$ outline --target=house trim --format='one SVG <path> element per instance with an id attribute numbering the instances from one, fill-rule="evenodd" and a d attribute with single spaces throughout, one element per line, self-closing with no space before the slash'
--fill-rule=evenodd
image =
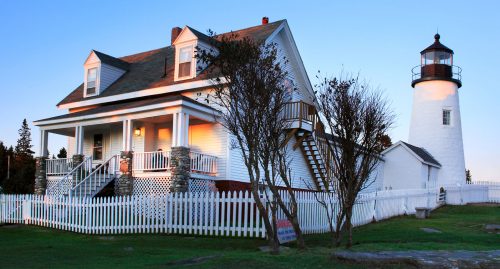
<path id="1" fill-rule="evenodd" d="M 90 100 L 86 100 L 64 104 L 56 106 L 60 109 L 67 109 L 87 106 L 100 104 L 110 102 L 120 101 L 130 99 L 162 94 L 175 92 L 195 89 L 198 88 L 209 87 L 213 85 L 212 79 L 183 83 L 172 85 L 153 88 L 146 89 L 129 93 L 112 95 L 104 97 L 95 98 Z M 224 78 L 220 78 L 223 84 L 225 80 Z"/>
<path id="2" fill-rule="evenodd" d="M 120 109 L 112 111 L 74 117 L 50 120 L 43 120 L 34 122 L 34 126 L 38 126 L 43 130 L 58 129 L 62 128 L 73 127 L 77 125 L 90 125 L 121 121 L 125 119 L 138 119 L 163 115 L 170 114 L 177 112 L 183 108 L 189 109 L 189 114 L 196 117 L 209 121 L 214 121 L 218 113 L 217 110 L 191 102 L 183 100 L 175 100 L 152 105 L 148 105 L 134 108 L 124 109 Z"/>
<path id="3" fill-rule="evenodd" d="M 389 152 L 399 146 L 401 146 L 409 152 L 422 163 L 424 163 L 424 164 L 438 168 L 440 168 L 442 167 L 435 164 L 424 161 L 423 159 L 412 150 L 405 145 L 402 141 L 398 141 L 398 142 L 394 144 L 390 147 L 383 151 L 382 154 L 383 155 L 387 154 Z"/>

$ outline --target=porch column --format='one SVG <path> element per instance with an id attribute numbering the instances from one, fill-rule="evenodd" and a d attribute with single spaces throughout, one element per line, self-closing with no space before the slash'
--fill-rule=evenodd
<path id="1" fill-rule="evenodd" d="M 189 118 L 189 114 L 181 110 L 181 112 L 175 113 L 173 116 L 173 138 L 171 150 L 171 179 L 172 183 L 170 189 L 171 192 L 188 192 L 188 185 L 190 177 L 190 150 L 188 146 Z"/>
<path id="2" fill-rule="evenodd" d="M 39 156 L 42 157 L 47 157 L 48 155 L 48 131 L 44 130 L 40 130 L 40 149 Z"/>
<path id="3" fill-rule="evenodd" d="M 84 147 L 84 127 L 82 126 L 76 126 L 75 129 L 75 154 L 78 155 L 83 155 Z"/>
<path id="4" fill-rule="evenodd" d="M 46 191 L 47 184 L 46 169 L 46 162 L 48 154 L 48 132 L 45 130 L 40 130 L 40 145 L 39 156 L 35 158 L 35 179 L 34 194 L 39 195 L 44 195 Z"/>
<path id="5" fill-rule="evenodd" d="M 122 151 L 131 151 L 132 149 L 133 129 L 133 125 L 132 120 L 124 120 L 123 123 L 122 143 Z"/>
<path id="6" fill-rule="evenodd" d="M 117 180 L 117 184 L 115 186 L 115 194 L 123 196 L 132 195 L 133 187 L 133 176 L 132 172 L 133 166 L 133 153 L 132 149 L 133 129 L 133 125 L 132 120 L 123 120 L 122 143 L 122 150 L 120 153 L 120 170 L 121 174 Z"/>
<path id="7" fill-rule="evenodd" d="M 125 196 L 132 195 L 133 191 L 133 176 L 132 172 L 133 166 L 133 151 L 121 151 L 120 156 L 120 170 L 121 174 L 117 181 L 115 192 L 118 195 Z"/>

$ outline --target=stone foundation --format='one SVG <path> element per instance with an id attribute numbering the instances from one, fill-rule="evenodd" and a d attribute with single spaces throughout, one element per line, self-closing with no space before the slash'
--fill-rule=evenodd
<path id="1" fill-rule="evenodd" d="M 117 179 L 116 187 L 115 191 L 117 195 L 126 196 L 132 195 L 133 191 L 133 178 L 132 173 L 133 155 L 133 151 L 121 151 L 120 156 L 120 168 L 121 176 Z"/>
<path id="2" fill-rule="evenodd" d="M 44 195 L 46 192 L 47 185 L 46 168 L 46 161 L 47 157 L 36 157 L 35 183 L 34 194 L 39 195 Z"/>
<path id="3" fill-rule="evenodd" d="M 172 183 L 170 189 L 171 192 L 187 192 L 189 188 L 190 170 L 190 148 L 184 147 L 171 147 L 171 175 Z"/>

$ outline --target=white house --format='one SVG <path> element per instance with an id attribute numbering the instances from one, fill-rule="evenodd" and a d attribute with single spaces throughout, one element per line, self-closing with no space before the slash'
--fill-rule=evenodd
<path id="1" fill-rule="evenodd" d="M 92 50 L 83 65 L 83 82 L 56 105 L 60 110 L 68 110 L 67 114 L 35 121 L 41 132 L 40 137 L 41 143 L 40 156 L 46 157 L 49 133 L 60 134 L 68 137 L 68 159 L 46 160 L 46 170 L 37 172 L 37 189 L 43 193 L 45 176 L 47 193 L 74 194 L 93 196 L 114 180 L 118 191 L 122 187 L 132 194 L 163 193 L 185 186 L 175 178 L 188 176 L 189 190 L 240 190 L 249 188 L 248 175 L 238 149 L 231 149 L 230 136 L 215 119 L 216 110 L 202 101 L 198 102 L 197 97 L 210 91 L 211 83 L 209 74 L 193 57 L 197 46 L 210 47 L 209 37 L 188 26 L 172 29 L 171 45 L 165 47 L 122 57 L 115 57 Z M 293 188 L 304 189 L 310 184 L 321 188 L 326 171 L 322 158 L 326 153 L 319 149 L 318 143 L 326 143 L 312 131 L 319 125 L 314 102 L 314 93 L 286 19 L 270 23 L 265 17 L 260 25 L 232 32 L 242 37 L 247 37 L 260 41 L 276 43 L 281 54 L 289 60 L 288 71 L 297 88 L 286 110 L 287 116 L 292 122 L 288 147 L 291 153 Z M 131 175 L 125 180 L 118 180 L 123 178 L 127 159 L 131 160 Z M 188 174 L 178 172 L 180 166 L 189 163 Z"/>
<path id="2" fill-rule="evenodd" d="M 198 99 L 211 91 L 213 77 L 194 57 L 196 47 L 210 48 L 210 37 L 190 27 L 173 27 L 170 46 L 121 57 L 115 57 L 92 50 L 83 64 L 83 82 L 56 105 L 68 113 L 34 122 L 40 129 L 41 147 L 37 161 L 36 193 L 94 196 L 113 182 L 117 194 L 157 194 L 175 191 L 220 191 L 249 189 L 249 178 L 239 150 L 231 148 L 231 137 L 216 120 L 217 108 Z M 452 51 L 441 44 L 437 35 L 435 43 L 422 52 L 422 64 L 415 70 L 412 84 L 415 88 L 414 103 L 410 137 L 410 143 L 399 142 L 383 152 L 380 163 L 372 176 L 373 182 L 365 191 L 388 189 L 437 187 L 464 181 L 462 174 L 464 167 L 458 95 L 458 89 L 461 85 L 459 69 L 453 66 Z M 287 71 L 297 88 L 285 110 L 285 117 L 291 122 L 287 147 L 291 153 L 292 184 L 295 189 L 324 189 L 326 178 L 332 175 L 325 161 L 331 152 L 328 143 L 333 144 L 332 137 L 324 132 L 325 128 L 319 119 L 313 90 L 286 19 L 270 23 L 264 17 L 261 25 L 232 32 L 239 36 L 276 44 L 280 54 L 288 59 Z M 46 159 L 50 133 L 68 136 L 68 159 Z"/>

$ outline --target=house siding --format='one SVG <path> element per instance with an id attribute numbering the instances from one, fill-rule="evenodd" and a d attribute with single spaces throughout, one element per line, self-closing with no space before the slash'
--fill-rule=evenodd
<path id="1" fill-rule="evenodd" d="M 292 184 L 292 188 L 305 189 L 309 189 L 309 186 L 313 186 L 312 175 L 309 169 L 309 165 L 304 156 L 299 148 L 293 150 L 293 146 L 297 141 L 294 136 L 288 143 L 287 147 L 289 162 L 290 162 L 289 166 L 291 170 Z M 233 180 L 244 182 L 249 182 L 248 171 L 244 163 L 240 148 L 235 148 L 230 150 L 230 175 L 228 179 Z M 283 186 L 282 181 L 279 186 Z"/>
<path id="2" fill-rule="evenodd" d="M 189 126 L 189 143 L 191 150 L 203 153 L 217 157 L 217 174 L 216 179 L 226 179 L 227 177 L 226 169 L 227 165 L 227 134 L 223 126 L 218 123 L 208 123 Z"/>
<path id="3" fill-rule="evenodd" d="M 422 184 L 424 183 L 423 176 L 423 172 L 426 167 L 413 155 L 401 146 L 398 146 L 385 154 L 384 181 L 383 183 L 384 189 L 417 189 L 422 188 Z"/>
<path id="4" fill-rule="evenodd" d="M 100 79 L 100 85 L 99 90 L 101 93 L 104 91 L 113 83 L 125 73 L 125 71 L 109 65 L 101 63 L 101 67 L 100 72 L 100 76 L 99 81 Z"/>

